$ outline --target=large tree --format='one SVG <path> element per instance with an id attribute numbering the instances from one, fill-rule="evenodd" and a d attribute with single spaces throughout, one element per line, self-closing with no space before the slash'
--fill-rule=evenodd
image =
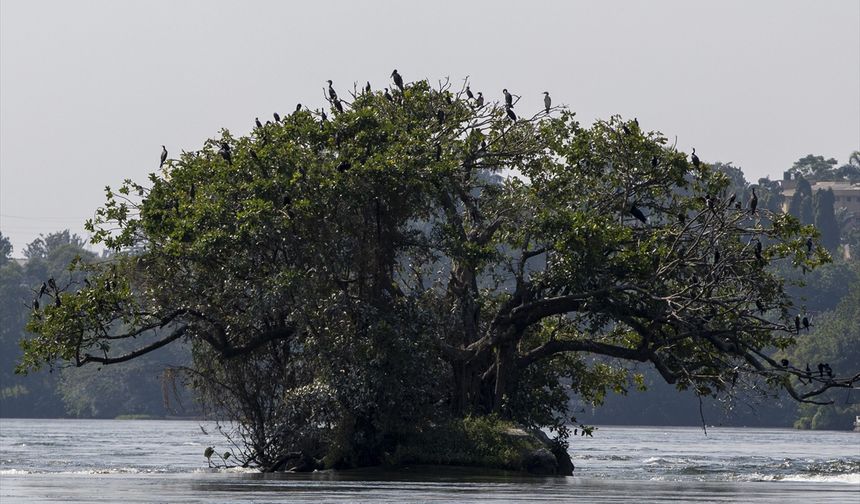
<path id="1" fill-rule="evenodd" d="M 77 365 L 122 363 L 181 339 L 190 340 L 196 362 L 188 373 L 209 405 L 238 419 L 247 462 L 270 467 L 288 450 L 321 450 L 337 463 L 376 463 L 411 432 L 450 417 L 497 415 L 531 426 L 550 426 L 565 435 L 567 391 L 597 401 L 607 387 L 624 385 L 625 367 L 606 362 L 650 363 L 669 382 L 703 395 L 732 393 L 734 387 L 766 385 L 785 388 L 795 399 L 811 401 L 829 387 L 848 387 L 857 377 L 805 378 L 803 370 L 774 361 L 768 353 L 795 343 L 794 310 L 780 279 L 765 267 L 773 261 L 811 269 L 829 257 L 819 245 L 807 254 L 806 238 L 817 233 L 791 217 L 728 202 L 726 176 L 670 147 L 663 135 L 617 117 L 584 128 L 565 107 L 529 114 L 493 103 L 481 104 L 445 83 L 436 88 L 420 80 L 392 93 L 357 91 L 347 100 L 332 97 L 329 116 L 303 109 L 240 138 L 224 131 L 200 150 L 166 162 L 167 171 L 143 185 L 127 181 L 118 191 L 107 190 L 107 202 L 89 225 L 94 237 L 116 253 L 111 261 L 81 266 L 91 275 L 87 285 L 63 286 L 46 294 L 55 300 L 34 313 L 21 371 L 64 359 Z M 116 352 L 117 340 L 136 340 L 134 351 Z"/>

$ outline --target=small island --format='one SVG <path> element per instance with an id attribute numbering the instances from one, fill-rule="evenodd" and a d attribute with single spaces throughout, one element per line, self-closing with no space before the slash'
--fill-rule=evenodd
<path id="1" fill-rule="evenodd" d="M 809 322 L 794 304 L 776 265 L 808 272 L 832 259 L 819 231 L 780 210 L 763 187 L 729 193 L 730 177 L 707 163 L 707 152 L 681 153 L 662 133 L 617 115 L 584 127 L 557 93 L 544 93 L 540 109 L 527 109 L 513 89 L 494 99 L 464 83 L 411 81 L 394 70 L 390 88 L 321 86 L 327 105 L 249 120 L 250 134 L 238 137 L 225 129 L 194 151 L 165 146 L 153 155 L 153 172 L 146 183 L 131 181 L 106 190 L 106 201 L 86 228 L 109 252 L 104 258 L 74 259 L 62 278 L 46 278 L 33 301 L 19 373 L 66 362 L 78 367 L 120 365 L 181 342 L 190 347 L 193 362 L 172 375 L 193 390 L 206 416 L 229 419 L 223 446 L 206 448 L 209 463 L 241 465 L 271 472 L 425 464 L 481 467 L 545 475 L 572 475 L 568 439 L 593 432 L 571 414 L 569 396 L 599 405 L 609 392 L 645 386 L 633 365 L 650 367 L 666 382 L 701 397 L 726 397 L 748 388 L 780 390 L 799 402 L 822 403 L 826 390 L 853 387 L 858 378 L 843 371 L 814 373 L 772 352 L 792 348 Z"/>

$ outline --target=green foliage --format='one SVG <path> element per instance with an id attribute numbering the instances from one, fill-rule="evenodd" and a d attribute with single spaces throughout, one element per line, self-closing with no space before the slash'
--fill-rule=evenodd
<path id="1" fill-rule="evenodd" d="M 836 307 L 812 318 L 813 326 L 786 356 L 799 367 L 804 367 L 808 363 L 813 371 L 817 372 L 817 363 L 829 363 L 837 375 L 854 372 L 857 364 L 860 360 L 860 346 L 856 344 L 860 337 L 860 279 L 860 263 L 841 263 L 838 274 L 833 275 L 827 282 L 842 286 L 848 290 Z M 827 394 L 834 404 L 824 405 L 805 404 L 800 406 L 798 418 L 795 425 L 800 428 L 845 430 L 851 427 L 855 415 L 860 415 L 860 394 L 855 390 L 842 390 L 836 389 Z"/>

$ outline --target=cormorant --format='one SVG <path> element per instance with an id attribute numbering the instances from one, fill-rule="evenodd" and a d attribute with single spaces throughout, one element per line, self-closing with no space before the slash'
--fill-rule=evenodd
<path id="1" fill-rule="evenodd" d="M 548 92 L 544 91 L 543 93 L 545 96 L 544 95 L 544 100 L 545 110 L 547 114 L 550 112 L 551 104 L 551 98 Z"/>
<path id="2" fill-rule="evenodd" d="M 714 250 L 714 266 L 715 266 L 719 263 L 720 259 L 720 253 L 718 249 L 716 247 Z"/>
<path id="3" fill-rule="evenodd" d="M 833 377 L 833 372 L 831 367 L 828 362 L 824 364 L 824 369 L 829 378 L 832 379 Z"/>
<path id="4" fill-rule="evenodd" d="M 34 311 L 38 311 L 40 307 L 40 305 L 38 299 L 34 299 L 33 302 L 33 307 Z"/>
<path id="5" fill-rule="evenodd" d="M 62 306 L 61 305 L 61 301 L 59 293 L 57 293 L 54 298 L 55 304 L 58 307 Z"/>
<path id="6" fill-rule="evenodd" d="M 257 128 L 262 128 L 263 126 L 263 125 L 259 119 L 258 117 L 256 118 L 255 119 L 255 123 Z"/>
<path id="7" fill-rule="evenodd" d="M 440 161 L 442 153 L 442 148 L 440 144 L 436 143 L 435 159 L 436 161 Z"/>
<path id="8" fill-rule="evenodd" d="M 481 92 L 479 90 L 478 95 L 476 100 L 476 104 L 478 108 L 482 107 L 484 104 L 484 99 Z"/>
<path id="9" fill-rule="evenodd" d="M 651 160 L 651 167 L 653 168 L 657 168 L 659 164 L 660 161 L 658 157 L 657 156 L 653 156 Z"/>
<path id="10" fill-rule="evenodd" d="M 507 108 L 512 108 L 513 106 L 513 100 L 512 96 L 508 91 L 507 89 L 503 89 L 504 99 L 505 97 L 505 103 Z"/>
<path id="11" fill-rule="evenodd" d="M 819 372 L 819 377 L 823 378 L 824 372 L 824 364 L 820 363 L 819 363 L 817 367 Z"/>
<path id="12" fill-rule="evenodd" d="M 786 369 L 789 365 L 789 361 L 786 359 L 784 358 L 780 360 L 780 365 L 781 363 L 782 367 L 786 367 Z"/>
<path id="13" fill-rule="evenodd" d="M 44 282 L 43 282 L 40 288 L 40 290 L 38 296 L 40 298 L 46 293 L 47 289 L 47 284 Z"/>
<path id="14" fill-rule="evenodd" d="M 438 110 L 437 113 L 437 119 L 440 125 L 444 123 L 445 119 L 445 112 L 442 110 Z"/>
<path id="15" fill-rule="evenodd" d="M 465 91 L 468 98 L 469 99 L 474 99 L 474 96 L 468 85 L 467 86 Z"/>
<path id="16" fill-rule="evenodd" d="M 301 111 L 302 107 L 301 103 L 298 103 L 296 107 L 295 112 L 297 112 Z"/>
<path id="17" fill-rule="evenodd" d="M 327 80 L 328 86 L 328 91 L 329 97 L 331 101 L 337 101 L 338 97 L 336 92 L 333 88 L 333 84 L 332 80 Z"/>
<path id="18" fill-rule="evenodd" d="M 639 122 L 638 123 L 638 118 L 634 117 L 634 118 L 633 122 L 637 129 L 637 130 L 640 129 Z"/>
<path id="19" fill-rule="evenodd" d="M 168 152 L 165 146 L 163 144 L 162 146 L 162 150 L 160 158 L 160 163 L 159 168 L 161 168 L 166 161 L 168 156 Z"/>
<path id="20" fill-rule="evenodd" d="M 391 75 L 393 79 L 395 84 L 401 91 L 401 93 L 404 89 L 403 79 L 396 69 L 394 69 Z"/>
<path id="21" fill-rule="evenodd" d="M 325 122 L 326 120 L 327 122 L 327 115 L 323 109 L 320 110 L 321 117 L 321 121 Z"/>
<path id="22" fill-rule="evenodd" d="M 351 163 L 347 161 L 343 161 L 337 166 L 337 170 L 342 173 L 344 173 L 350 169 L 351 167 Z"/>
<path id="23" fill-rule="evenodd" d="M 339 99 L 334 102 L 335 109 L 340 113 L 343 113 L 344 111 L 342 104 Z"/>
<path id="24" fill-rule="evenodd" d="M 752 187 L 752 196 L 750 200 L 750 211 L 751 215 L 755 215 L 758 199 L 754 187 Z"/>
<path id="25" fill-rule="evenodd" d="M 372 90 L 371 85 L 369 81 L 366 82 L 365 91 L 367 93 L 371 93 Z"/>
<path id="26" fill-rule="evenodd" d="M 57 285 L 53 277 L 52 277 L 48 280 L 47 284 L 52 290 L 56 291 L 57 289 Z"/>
<path id="27" fill-rule="evenodd" d="M 799 334 L 801 326 L 801 318 L 799 314 L 795 316 L 795 320 L 794 320 L 796 331 Z"/>
<path id="28" fill-rule="evenodd" d="M 274 115 L 273 116 L 275 120 L 275 121 L 279 123 L 281 119 L 280 115 L 276 112 L 272 114 Z"/>
<path id="29" fill-rule="evenodd" d="M 678 218 L 679 222 L 681 225 L 685 225 L 686 217 L 685 213 L 681 212 L 678 214 Z"/>
<path id="30" fill-rule="evenodd" d="M 627 125 L 622 125 L 623 132 L 627 135 L 630 135 L 631 133 L 631 131 Z"/>
<path id="31" fill-rule="evenodd" d="M 513 120 L 511 121 L 516 121 L 517 119 L 517 117 L 513 110 L 509 107 L 506 107 L 506 113 L 509 119 Z"/>
<path id="32" fill-rule="evenodd" d="M 763 303 L 759 300 L 756 300 L 755 303 L 761 315 L 764 315 L 765 311 L 766 313 L 766 308 Z"/>
<path id="33" fill-rule="evenodd" d="M 692 150 L 692 157 L 691 157 L 694 167 L 699 168 L 700 166 L 700 160 L 698 156 L 696 155 L 696 151 L 694 147 Z"/>
<path id="34" fill-rule="evenodd" d="M 808 317 L 804 316 L 801 321 L 804 328 L 808 331 L 809 331 L 810 325 L 811 325 L 809 320 Z"/>
<path id="35" fill-rule="evenodd" d="M 754 249 L 754 253 L 757 260 L 762 261 L 763 261 L 762 250 L 762 246 L 761 242 L 757 240 Z"/>
<path id="36" fill-rule="evenodd" d="M 390 89 L 386 88 L 384 90 L 384 96 L 388 101 L 393 102 L 393 98 L 389 92 L 389 90 Z"/>
<path id="37" fill-rule="evenodd" d="M 231 150 L 229 144 L 225 142 L 221 142 L 221 148 L 219 149 L 219 153 L 223 159 L 225 159 L 228 163 L 228 164 L 232 165 L 232 161 Z"/>
<path id="38" fill-rule="evenodd" d="M 639 208 L 633 203 L 630 208 L 629 212 L 637 219 L 643 223 L 647 225 L 647 218 Z"/>
<path id="39" fill-rule="evenodd" d="M 254 161 L 259 163 L 259 159 L 257 154 L 254 149 L 250 149 L 249 152 L 250 156 Z"/>
<path id="40" fill-rule="evenodd" d="M 813 241 L 811 237 L 808 237 L 806 241 L 807 253 L 808 254 L 812 254 L 813 244 L 814 246 Z"/>

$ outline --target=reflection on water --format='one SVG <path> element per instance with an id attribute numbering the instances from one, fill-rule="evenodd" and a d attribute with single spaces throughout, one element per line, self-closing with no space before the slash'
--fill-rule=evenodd
<path id="1" fill-rule="evenodd" d="M 394 471 L 373 469 L 305 474 L 262 474 L 245 470 L 214 471 L 207 469 L 202 453 L 206 446 L 224 444 L 218 434 L 204 435 L 196 422 L 28 420 L 0 419 L 0 502 L 199 503 L 342 502 L 781 502 L 807 500 L 817 502 L 860 502 L 860 434 L 845 432 L 810 432 L 762 429 L 709 429 L 707 438 L 700 429 L 608 427 L 600 429 L 595 438 L 576 438 L 570 448 L 577 468 L 575 477 L 526 477 L 516 473 L 491 472 L 465 468 L 405 468 Z"/>

